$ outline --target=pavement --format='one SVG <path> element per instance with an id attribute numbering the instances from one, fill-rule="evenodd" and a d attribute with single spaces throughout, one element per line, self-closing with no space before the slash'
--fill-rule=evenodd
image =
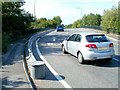
<path id="1" fill-rule="evenodd" d="M 10 46 L 8 51 L 4 56 L 2 62 L 3 60 L 2 64 L 2 68 L 1 66 L 0 71 L 1 73 L 0 74 L 2 81 L 1 79 L 2 83 L 2 89 L 6 89 L 6 88 L 8 89 L 13 88 L 11 89 L 20 88 L 31 88 L 30 86 L 30 82 L 28 80 L 26 76 L 25 70 L 23 66 L 24 54 L 24 45 L 25 47 L 24 43 L 17 43 L 15 44 L 11 46 Z"/>

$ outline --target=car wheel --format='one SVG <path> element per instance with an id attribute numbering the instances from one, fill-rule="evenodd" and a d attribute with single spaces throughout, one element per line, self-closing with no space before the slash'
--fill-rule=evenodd
<path id="1" fill-rule="evenodd" d="M 62 51 L 65 55 L 67 52 L 65 49 L 64 45 L 62 45 Z"/>
<path id="2" fill-rule="evenodd" d="M 84 60 L 82 55 L 79 51 L 77 58 L 78 56 L 78 62 L 81 64 L 85 63 L 84 62 Z"/>

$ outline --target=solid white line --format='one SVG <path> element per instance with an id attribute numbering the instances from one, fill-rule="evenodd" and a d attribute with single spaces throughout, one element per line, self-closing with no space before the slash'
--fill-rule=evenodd
<path id="1" fill-rule="evenodd" d="M 45 59 L 42 55 L 38 47 L 38 42 L 39 38 L 36 42 L 36 46 L 37 52 L 40 58 L 44 61 L 46 65 L 52 73 L 61 84 L 66 88 L 73 88 L 64 80 L 63 79 L 52 67 Z"/>
<path id="2" fill-rule="evenodd" d="M 113 58 L 113 60 L 118 61 L 120 61 L 119 59 Z"/>
<path id="3" fill-rule="evenodd" d="M 120 41 L 111 37 L 107 36 L 109 38 L 115 41 Z"/>

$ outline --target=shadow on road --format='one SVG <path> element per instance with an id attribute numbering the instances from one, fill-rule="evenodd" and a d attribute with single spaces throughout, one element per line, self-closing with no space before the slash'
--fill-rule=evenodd
<path id="1" fill-rule="evenodd" d="M 63 55 L 61 49 L 61 45 L 58 43 L 61 43 L 64 39 L 68 37 L 68 35 L 49 35 L 45 37 L 44 37 L 39 41 L 39 45 L 38 45 L 43 56 L 46 55 L 46 56 L 51 55 L 55 55 L 60 56 L 58 55 L 62 56 Z M 111 67 L 109 68 L 116 67 L 120 67 L 120 60 L 119 62 L 120 58 L 120 55 L 116 55 L 112 58 L 115 58 L 119 61 L 117 61 L 113 59 L 111 60 L 113 61 L 108 62 L 105 60 L 90 61 L 86 61 L 85 64 L 88 65 L 86 64 L 90 65 L 93 65 L 99 67 Z M 54 36 L 55 38 L 56 41 L 54 43 Z"/>
<path id="2" fill-rule="evenodd" d="M 21 78 L 19 78 L 15 81 L 11 80 L 8 79 L 8 77 L 4 77 L 3 79 L 2 77 L 2 89 L 4 90 L 6 88 L 14 88 L 19 87 L 26 84 L 28 84 L 30 83 L 21 81 Z"/>
<path id="3" fill-rule="evenodd" d="M 48 68 L 46 65 L 46 77 L 43 79 L 40 80 L 47 80 L 58 81 L 56 78 L 57 77 L 61 77 L 64 81 L 65 77 L 63 75 L 59 75 L 55 77 L 52 73 Z"/>
<path id="4" fill-rule="evenodd" d="M 109 62 L 104 59 L 96 61 L 86 61 L 86 63 L 84 64 L 89 65 L 93 65 L 99 67 L 111 67 L 109 68 L 116 67 L 120 67 L 120 61 L 117 61 L 113 59 L 110 61 Z"/>
<path id="5" fill-rule="evenodd" d="M 18 62 L 23 60 L 24 44 L 23 43 L 20 43 L 16 44 L 16 48 L 15 46 L 12 50 L 11 48 L 11 54 L 10 52 L 7 56 L 7 54 L 3 56 L 5 57 L 2 59 L 2 63 L 3 67 L 5 65 L 12 65 L 18 63 Z M 6 57 L 7 57 L 7 58 L 6 59 Z"/>
<path id="6" fill-rule="evenodd" d="M 15 58 L 11 58 L 7 59 L 7 61 L 3 63 L 2 62 L 2 66 L 7 65 L 13 65 L 17 63 L 21 63 L 22 59 L 23 59 L 23 55 L 17 55 L 19 56 L 15 56 Z M 19 59 L 18 60 L 18 58 L 19 58 Z"/>

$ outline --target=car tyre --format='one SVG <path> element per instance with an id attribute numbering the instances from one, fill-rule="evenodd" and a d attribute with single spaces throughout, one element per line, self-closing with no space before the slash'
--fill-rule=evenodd
<path id="1" fill-rule="evenodd" d="M 66 52 L 64 45 L 62 45 L 62 52 L 65 54 L 67 54 L 67 50 Z"/>
<path id="2" fill-rule="evenodd" d="M 82 64 L 84 63 L 84 59 L 82 53 L 79 52 L 77 56 L 78 60 L 79 63 Z"/>

